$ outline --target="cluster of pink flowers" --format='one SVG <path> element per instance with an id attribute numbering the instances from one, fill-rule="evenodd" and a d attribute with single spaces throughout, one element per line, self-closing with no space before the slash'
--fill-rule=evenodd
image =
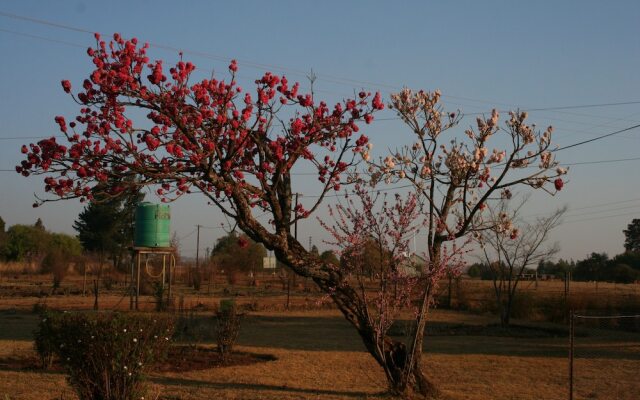
<path id="1" fill-rule="evenodd" d="M 252 202 L 252 206 L 264 206 L 269 197 L 262 189 L 287 174 L 299 159 L 307 160 L 318 168 L 318 178 L 326 190 L 339 190 L 344 173 L 368 148 L 368 136 L 360 134 L 352 139 L 359 130 L 358 121 L 371 123 L 374 112 L 384 108 L 380 94 L 364 92 L 331 108 L 324 102 L 315 100 L 312 93 L 301 94 L 299 83 L 291 83 L 284 77 L 268 72 L 255 81 L 255 94 L 244 93 L 234 80 L 239 66 L 234 59 L 229 64 L 230 80 L 205 79 L 192 85 L 189 81 L 196 66 L 190 62 L 181 60 L 166 71 L 162 61 L 149 61 L 147 44 L 140 46 L 135 38 L 127 40 L 117 33 L 109 43 L 96 34 L 96 46 L 86 51 L 95 67 L 77 93 L 72 93 L 72 83 L 63 79 L 61 87 L 81 104 L 79 115 L 69 124 L 62 115 L 54 118 L 71 145 L 50 147 L 43 154 L 23 146 L 26 158 L 16 170 L 24 175 L 50 173 L 47 188 L 58 197 L 90 198 L 96 181 L 121 181 L 128 176 L 145 176 L 145 184 L 158 185 L 157 192 L 165 202 L 190 191 L 193 186 L 215 198 L 233 195 L 236 185 Z M 294 116 L 277 131 L 277 116 L 282 107 L 292 107 Z M 147 121 L 137 124 L 138 109 L 146 113 Z M 325 148 L 320 158 L 313 146 Z M 45 142 L 34 145 L 44 150 Z M 105 156 L 110 162 L 100 162 Z M 123 190 L 116 186 L 110 190 Z"/>

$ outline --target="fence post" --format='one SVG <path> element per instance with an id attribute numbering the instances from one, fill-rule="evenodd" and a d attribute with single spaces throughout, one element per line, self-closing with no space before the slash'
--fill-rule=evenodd
<path id="1" fill-rule="evenodd" d="M 569 316 L 569 400 L 573 400 L 573 377 L 574 373 L 573 369 L 574 355 L 574 312 L 575 311 L 571 310 Z"/>

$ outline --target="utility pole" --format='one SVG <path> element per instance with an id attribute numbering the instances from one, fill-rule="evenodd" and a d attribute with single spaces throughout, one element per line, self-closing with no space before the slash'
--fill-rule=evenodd
<path id="1" fill-rule="evenodd" d="M 287 288 L 286 307 L 287 311 L 290 307 L 290 296 L 292 281 L 294 279 L 294 275 L 292 271 L 288 271 L 287 284 Z M 295 196 L 294 219 L 295 217 L 294 230 L 294 237 L 297 241 L 298 223 L 296 211 L 298 208 L 298 202 L 300 193 L 297 192 L 293 195 Z"/>
<path id="2" fill-rule="evenodd" d="M 207 268 L 209 273 L 208 282 L 207 293 L 210 294 L 211 282 L 211 264 L 209 255 L 210 251 L 210 249 L 208 246 L 206 249 L 206 258 L 205 263 L 207 266 Z"/>
<path id="3" fill-rule="evenodd" d="M 297 230 L 298 225 L 298 221 L 296 212 L 294 212 L 295 223 L 294 226 L 294 237 L 297 241 L 297 236 L 298 228 Z M 298 208 L 298 203 L 299 193 L 296 192 L 295 195 L 295 206 L 294 210 L 297 210 Z"/>
<path id="4" fill-rule="evenodd" d="M 196 255 L 196 274 L 198 274 L 198 280 L 199 278 L 199 271 L 200 273 L 199 266 L 199 251 L 200 235 L 200 231 L 201 225 L 197 224 L 199 225 L 196 225 L 197 229 L 197 236 Z M 196 277 L 195 276 L 193 277 L 194 283 L 194 287 L 196 286 L 195 281 Z"/>

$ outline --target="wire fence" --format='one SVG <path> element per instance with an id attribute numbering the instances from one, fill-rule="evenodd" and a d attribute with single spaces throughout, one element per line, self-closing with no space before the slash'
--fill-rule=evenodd
<path id="1" fill-rule="evenodd" d="M 570 318 L 569 343 L 570 347 L 569 356 L 569 400 L 596 399 L 636 400 L 640 398 L 640 315 L 593 315 L 572 313 Z"/>

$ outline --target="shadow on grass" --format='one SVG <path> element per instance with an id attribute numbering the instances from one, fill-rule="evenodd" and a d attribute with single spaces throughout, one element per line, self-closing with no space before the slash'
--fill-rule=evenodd
<path id="1" fill-rule="evenodd" d="M 311 317 L 291 316 L 284 314 L 280 316 L 248 315 L 242 322 L 238 344 L 251 347 L 279 348 L 289 350 L 318 351 L 345 351 L 366 352 L 361 339 L 352 326 L 341 317 Z M 432 333 L 425 338 L 425 352 L 433 354 L 447 354 L 454 355 L 467 354 L 565 358 L 568 354 L 568 340 L 567 336 L 553 337 L 541 335 L 541 337 L 513 337 L 491 334 L 480 329 L 475 325 L 466 325 L 464 334 L 455 333 L 460 329 L 461 324 L 437 322 L 429 322 L 428 326 Z M 616 331 L 607 336 L 596 335 L 577 338 L 576 345 L 581 346 L 592 346 L 587 356 L 595 358 L 640 359 L 640 335 Z M 32 340 L 32 333 L 36 326 L 38 316 L 27 313 L 15 313 L 0 312 L 0 340 Z M 215 321 L 211 315 L 200 315 L 194 318 L 202 334 L 198 343 L 215 343 Z"/>
<path id="2" fill-rule="evenodd" d="M 37 325 L 39 317 L 34 314 L 21 311 L 9 310 L 0 311 L 0 340 L 29 340 L 33 339 L 33 332 Z"/>
<path id="3" fill-rule="evenodd" d="M 317 395 L 330 395 L 357 398 L 378 398 L 385 399 L 389 397 L 387 392 L 372 393 L 358 392 L 353 392 L 325 389 L 301 388 L 282 385 L 253 384 L 247 383 L 225 382 L 210 382 L 190 379 L 163 377 L 153 377 L 150 380 L 163 385 L 188 386 L 202 388 L 208 388 L 220 390 L 228 389 L 231 390 L 245 390 L 268 391 L 278 391 L 290 393 L 295 393 Z"/>

